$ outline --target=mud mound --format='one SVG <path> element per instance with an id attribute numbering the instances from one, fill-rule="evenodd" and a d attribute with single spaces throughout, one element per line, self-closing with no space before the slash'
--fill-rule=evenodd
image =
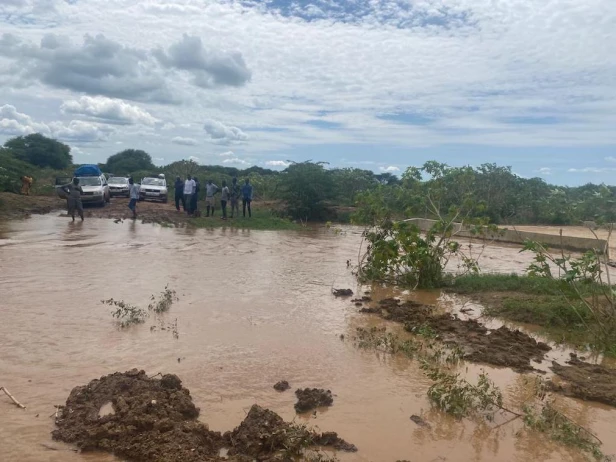
<path id="1" fill-rule="evenodd" d="M 350 289 L 333 289 L 332 292 L 335 297 L 348 297 L 353 296 L 353 291 Z"/>
<path id="2" fill-rule="evenodd" d="M 574 354 L 569 362 L 569 366 L 563 366 L 554 361 L 551 370 L 566 382 L 559 384 L 549 381 L 549 385 L 552 390 L 565 395 L 585 400 L 601 402 L 616 407 L 616 370 L 610 369 L 600 365 L 592 364 L 581 361 Z"/>
<path id="3" fill-rule="evenodd" d="M 465 352 L 464 359 L 504 367 L 509 367 L 519 372 L 524 372 L 535 370 L 531 365 L 531 360 L 539 362 L 543 360 L 545 353 L 551 349 L 547 344 L 537 341 L 528 335 L 518 330 L 512 330 L 504 326 L 494 330 L 490 330 L 475 320 L 461 320 L 449 314 L 435 315 L 433 306 L 419 304 L 411 301 L 402 302 L 391 298 L 380 301 L 378 308 L 363 309 L 360 311 L 379 314 L 385 319 L 404 324 L 406 330 L 412 332 L 421 327 L 428 328 L 435 332 L 443 342 L 458 346 Z"/>
<path id="4" fill-rule="evenodd" d="M 74 444 L 84 451 L 102 450 L 133 460 L 172 461 L 192 461 L 205 460 L 217 454 L 222 442 L 221 434 L 209 431 L 208 426 L 196 421 L 200 410 L 194 406 L 188 390 L 182 387 L 180 379 L 174 375 L 165 375 L 159 380 L 147 377 L 144 371 L 135 370 L 124 373 L 116 373 L 92 381 L 87 385 L 74 388 L 57 420 L 57 429 L 51 433 L 54 439 Z M 108 403 L 112 405 L 113 413 L 99 417 L 99 410 Z"/>
<path id="5" fill-rule="evenodd" d="M 276 383 L 273 387 L 276 390 L 280 392 L 283 392 L 289 389 L 290 387 L 288 381 L 284 380 Z"/>
<path id="6" fill-rule="evenodd" d="M 227 432 L 223 437 L 220 433 L 210 431 L 206 425 L 198 421 L 199 409 L 193 404 L 189 390 L 183 387 L 180 379 L 173 374 L 164 375 L 159 379 L 147 377 L 146 373 L 135 369 L 124 373 L 116 373 L 93 380 L 88 385 L 75 387 L 70 394 L 56 421 L 57 429 L 51 433 L 54 439 L 73 444 L 83 451 L 106 451 L 124 459 L 135 461 L 186 462 L 229 460 L 218 457 L 221 449 L 227 447 L 234 460 L 284 460 L 276 458 L 282 455 L 295 454 L 309 446 L 329 446 L 337 450 L 356 451 L 356 447 L 339 438 L 336 433 L 315 433 L 305 428 L 286 423 L 274 412 L 254 405 L 243 422 L 232 432 Z"/>
<path id="7" fill-rule="evenodd" d="M 272 411 L 253 405 L 244 421 L 232 432 L 225 433 L 224 438 L 232 448 L 229 451 L 229 455 L 249 456 L 260 461 L 274 453 L 292 454 L 297 453 L 307 446 L 326 446 L 337 450 L 349 452 L 356 452 L 358 447 L 343 440 L 334 432 L 315 433 L 302 426 L 298 426 L 284 422 L 282 418 Z"/>
<path id="8" fill-rule="evenodd" d="M 294 406 L 297 412 L 301 413 L 316 409 L 320 407 L 333 405 L 333 398 L 330 390 L 312 388 L 314 389 L 305 388 L 307 389 L 298 389 L 295 393 L 299 401 Z"/>

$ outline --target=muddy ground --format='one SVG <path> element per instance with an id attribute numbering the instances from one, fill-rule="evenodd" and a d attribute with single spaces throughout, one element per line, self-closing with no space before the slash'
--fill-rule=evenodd
<path id="1" fill-rule="evenodd" d="M 616 406 L 616 370 L 610 369 L 600 365 L 592 364 L 581 361 L 577 356 L 573 355 L 567 363 L 568 367 L 554 362 L 551 368 L 553 372 L 561 378 L 563 382 L 557 383 L 551 382 L 549 386 L 553 390 L 565 395 L 585 400 L 601 402 L 612 406 Z"/>
<path id="2" fill-rule="evenodd" d="M 291 455 L 309 447 L 327 446 L 337 450 L 356 451 L 356 447 L 342 440 L 333 432 L 320 434 L 288 423 L 272 411 L 253 405 L 243 422 L 234 431 L 223 434 L 209 430 L 208 426 L 198 420 L 199 410 L 192 401 L 189 390 L 183 387 L 180 379 L 172 374 L 149 378 L 144 371 L 133 370 L 123 373 L 116 373 L 93 380 L 88 385 L 75 387 L 70 394 L 56 421 L 56 429 L 51 433 L 54 439 L 75 445 L 82 451 L 104 451 L 132 461 L 156 461 L 177 462 L 233 460 L 237 461 L 252 460 L 291 460 Z M 227 449 L 230 458 L 223 459 L 220 455 L 221 449 Z"/>
<path id="3" fill-rule="evenodd" d="M 45 214 L 56 211 L 60 213 L 66 213 L 66 201 L 54 196 L 26 196 L 10 193 L 0 193 L 0 218 L 11 219 L 17 219 L 26 218 L 33 214 Z M 189 222 L 190 218 L 185 213 L 177 211 L 171 202 L 166 204 L 158 202 L 140 201 L 137 207 L 139 221 L 146 223 L 155 223 L 182 226 Z M 130 199 L 117 197 L 111 198 L 111 202 L 103 207 L 95 205 L 84 204 L 84 212 L 85 218 L 104 218 L 116 220 L 129 219 L 132 215 L 127 206 Z"/>
<path id="4" fill-rule="evenodd" d="M 518 372 L 526 372 L 535 370 L 530 361 L 540 362 L 544 359 L 545 353 L 551 349 L 547 344 L 537 341 L 528 335 L 518 330 L 512 330 L 504 326 L 494 330 L 490 330 L 475 320 L 461 320 L 449 314 L 436 314 L 432 306 L 420 304 L 410 301 L 402 302 L 396 299 L 391 298 L 380 301 L 377 308 L 362 308 L 360 312 L 376 314 L 388 320 L 404 324 L 406 330 L 413 332 L 424 329 L 438 336 L 444 343 L 456 345 L 464 352 L 463 358 L 470 361 L 505 367 L 509 367 Z"/>
<path id="5" fill-rule="evenodd" d="M 307 412 L 321 407 L 325 407 L 333 405 L 333 397 L 330 390 L 311 388 L 313 389 L 308 388 L 304 389 L 298 389 L 295 393 L 298 400 L 294 406 L 296 411 L 299 413 Z"/>

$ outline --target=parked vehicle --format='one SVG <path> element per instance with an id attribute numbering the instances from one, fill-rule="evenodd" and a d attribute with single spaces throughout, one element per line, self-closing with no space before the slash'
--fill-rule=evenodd
<path id="1" fill-rule="evenodd" d="M 81 197 L 82 203 L 94 203 L 98 205 L 103 206 L 110 201 L 110 192 L 106 177 L 102 173 L 101 175 L 91 176 L 77 176 L 79 179 L 79 185 L 83 188 L 83 193 Z M 66 193 L 61 188 L 61 187 L 71 182 L 72 178 L 67 181 L 67 178 L 59 177 L 56 180 L 56 191 L 59 197 L 66 199 L 67 197 Z"/>
<path id="2" fill-rule="evenodd" d="M 165 176 L 162 174 L 157 177 L 146 177 L 142 179 L 140 187 L 140 200 L 159 200 L 165 203 L 168 201 L 168 191 Z"/>
<path id="3" fill-rule="evenodd" d="M 127 177 L 109 177 L 108 182 L 110 195 L 111 197 L 118 196 L 122 196 L 129 197 L 129 185 Z"/>

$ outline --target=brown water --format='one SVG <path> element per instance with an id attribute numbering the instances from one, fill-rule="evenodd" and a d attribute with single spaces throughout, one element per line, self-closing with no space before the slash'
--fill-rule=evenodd
<path id="1" fill-rule="evenodd" d="M 334 407 L 304 419 L 322 431 L 332 430 L 359 447 L 359 453 L 337 455 L 343 461 L 473 461 L 584 460 L 579 454 L 547 441 L 543 435 L 526 435 L 519 422 L 500 426 L 508 418 L 498 415 L 495 423 L 460 422 L 432 409 L 425 395 L 430 383 L 414 361 L 357 349 L 339 335 L 352 336 L 356 327 L 384 323 L 379 319 L 359 314 L 351 303 L 330 296 L 331 286 L 358 289 L 344 262 L 356 259 L 360 235 L 350 227 L 344 236 L 322 229 L 288 232 L 170 229 L 136 223 L 116 224 L 109 220 L 94 220 L 73 224 L 52 215 L 6 224 L 0 231 L 0 383 L 28 408 L 24 411 L 13 406 L 6 397 L 0 396 L 0 461 L 116 461 L 106 454 L 77 454 L 50 440 L 55 404 L 63 404 L 71 389 L 102 375 L 135 367 L 151 372 L 178 373 L 201 410 L 201 419 L 214 430 L 227 431 L 238 425 L 253 402 L 269 408 L 291 421 L 295 416 L 293 392 L 279 394 L 271 388 L 280 379 L 288 380 L 293 387 L 325 387 L 335 392 Z M 150 331 L 151 322 L 119 332 L 111 322 L 110 309 L 99 300 L 112 297 L 146 307 L 151 294 L 161 292 L 168 283 L 180 296 L 168 315 L 168 321 L 178 320 L 179 339 L 167 331 Z M 616 410 L 564 398 L 558 404 L 580 424 L 590 426 L 605 443 L 605 453 L 616 453 Z M 486 250 L 483 268 L 508 272 L 524 269 L 529 260 L 515 248 L 497 247 Z M 509 403 L 523 403 L 529 392 L 525 376 L 487 367 L 483 368 L 506 392 Z M 411 294 L 425 301 L 456 305 L 460 300 L 439 297 L 438 293 Z M 433 429 L 420 428 L 408 418 L 413 414 L 423 415 Z M 374 288 L 375 298 L 392 294 L 391 289 Z M 480 367 L 469 365 L 469 374 L 475 374 Z M 566 351 L 556 351 L 551 356 L 559 359 Z M 59 451 L 48 450 L 42 444 L 58 447 Z"/>

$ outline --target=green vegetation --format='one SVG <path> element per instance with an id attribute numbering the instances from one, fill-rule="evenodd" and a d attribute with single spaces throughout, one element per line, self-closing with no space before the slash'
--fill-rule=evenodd
<path id="1" fill-rule="evenodd" d="M 105 300 L 101 300 L 102 303 L 116 308 L 111 313 L 112 317 L 116 319 L 117 324 L 119 328 L 123 329 L 133 325 L 144 323 L 151 313 L 160 314 L 168 312 L 173 302 L 178 300 L 177 293 L 166 285 L 164 291 L 157 297 L 153 294 L 147 311 L 140 308 L 134 305 L 130 305 L 122 300 L 116 300 L 112 298 Z M 177 323 L 177 318 L 175 323 L 169 326 L 172 331 L 175 338 L 178 338 Z"/>
<path id="2" fill-rule="evenodd" d="M 189 221 L 189 225 L 201 228 L 222 228 L 241 229 L 264 230 L 294 230 L 301 229 L 300 225 L 285 218 L 276 217 L 269 211 L 257 208 L 253 208 L 251 218 L 245 218 L 241 217 L 232 219 L 222 220 L 220 216 L 220 210 L 217 210 L 216 216 L 212 217 L 205 217 L 193 218 Z"/>
<path id="3" fill-rule="evenodd" d="M 168 311 L 173 303 L 173 302 L 178 300 L 177 296 L 176 291 L 172 290 L 166 285 L 164 290 L 159 296 L 157 300 L 153 294 L 151 297 L 151 302 L 148 307 L 148 310 L 154 312 L 158 314 L 163 313 Z"/>
<path id="4" fill-rule="evenodd" d="M 43 168 L 48 167 L 57 170 L 61 170 L 69 167 L 72 163 L 72 157 L 70 153 L 70 147 L 56 140 L 44 136 L 40 134 L 31 134 L 26 136 L 20 136 L 9 140 L 3 145 L 6 149 L 10 150 L 14 157 L 19 160 L 35 166 Z"/>
<path id="5" fill-rule="evenodd" d="M 106 163 L 103 167 L 104 170 L 110 172 L 117 172 L 117 174 L 126 174 L 139 171 L 147 171 L 156 169 L 149 154 L 141 150 L 127 149 L 109 157 Z"/>

